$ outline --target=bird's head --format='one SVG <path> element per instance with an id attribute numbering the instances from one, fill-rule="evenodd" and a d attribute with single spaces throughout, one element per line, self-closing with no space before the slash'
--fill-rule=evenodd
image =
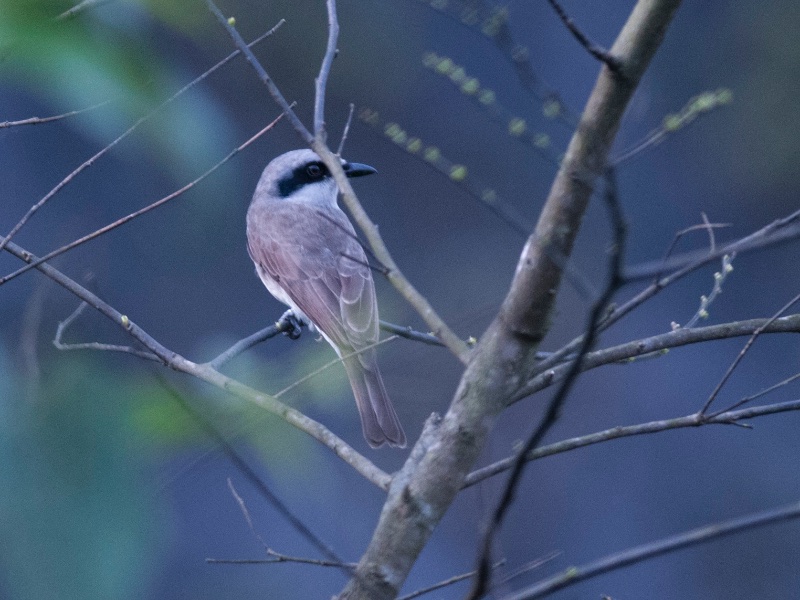
<path id="1" fill-rule="evenodd" d="M 316 202 L 335 202 L 337 189 L 335 182 L 329 170 L 316 153 L 309 149 L 289 151 L 277 157 L 268 164 L 262 174 L 257 187 L 256 196 L 265 194 L 274 199 L 289 199 Z M 349 177 L 357 177 L 377 173 L 376 169 L 364 164 L 341 161 L 345 174 Z"/>

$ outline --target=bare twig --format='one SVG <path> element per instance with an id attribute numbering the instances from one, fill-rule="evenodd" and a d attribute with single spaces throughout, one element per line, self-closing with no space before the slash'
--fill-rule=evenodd
<path id="1" fill-rule="evenodd" d="M 40 118 L 38 117 L 32 117 L 15 121 L 8 121 L 0 122 L 0 129 L 8 128 L 18 126 L 43 124 L 53 122 L 90 111 L 106 105 L 112 101 L 108 100 L 82 109 L 76 110 L 53 116 Z"/>
<path id="2" fill-rule="evenodd" d="M 339 27 L 335 0 L 326 0 L 328 19 L 328 39 L 325 54 L 322 61 L 319 74 L 316 80 L 316 85 L 314 119 L 314 135 L 320 143 L 326 143 L 326 134 L 324 113 L 327 83 L 333 61 L 337 53 L 337 46 L 339 31 Z"/>
<path id="3" fill-rule="evenodd" d="M 252 535 L 266 548 L 266 545 L 260 535 L 256 532 L 248 509 L 245 502 L 238 493 L 235 488 L 230 477 L 227 478 L 227 483 L 229 490 L 237 503 Z"/>
<path id="4" fill-rule="evenodd" d="M 564 440 L 534 449 L 526 455 L 526 460 L 531 461 L 611 440 L 655 433 L 684 428 L 698 427 L 708 425 L 728 425 L 763 416 L 800 410 L 800 399 L 786 402 L 754 407 L 704 416 L 696 413 L 680 417 L 627 426 L 621 426 L 598 432 Z M 508 470 L 513 466 L 516 456 L 511 456 L 474 471 L 465 478 L 464 487 L 472 486 L 488 478 Z"/>
<path id="5" fill-rule="evenodd" d="M 607 50 L 592 42 L 577 26 L 561 5 L 555 0 L 547 0 L 563 23 L 574 37 L 593 57 L 602 62 L 612 71 L 616 73 L 620 73 L 622 65 L 619 60 L 615 57 Z"/>
<path id="6" fill-rule="evenodd" d="M 624 275 L 626 281 L 630 283 L 655 277 L 660 277 L 659 281 L 653 284 L 641 293 L 650 297 L 668 285 L 710 262 L 720 258 L 726 254 L 739 254 L 776 245 L 781 242 L 794 240 L 800 237 L 800 209 L 786 216 L 776 220 L 748 235 L 718 247 L 716 251 L 699 250 L 677 255 L 666 261 L 661 259 L 626 268 Z M 669 276 L 661 278 L 662 273 L 671 273 Z"/>
<path id="7" fill-rule="evenodd" d="M 732 255 L 772 246 L 784 241 L 792 240 L 800 237 L 800 209 L 765 226 L 746 236 L 722 246 L 714 252 L 710 253 L 706 250 L 687 253 L 667 261 L 659 260 L 632 268 L 625 269 L 623 278 L 627 284 L 642 279 L 648 279 L 665 272 L 674 271 L 669 275 L 662 277 L 624 303 L 613 308 L 600 324 L 600 328 L 605 330 L 664 289 L 687 275 L 713 261 L 726 255 Z M 536 368 L 534 376 L 544 373 L 576 351 L 582 341 L 581 335 L 539 363 Z"/>
<path id="8" fill-rule="evenodd" d="M 725 408 L 708 414 L 709 417 L 715 417 L 733 410 L 758 398 L 768 394 L 797 380 L 800 379 L 800 373 L 797 373 L 779 382 L 761 390 L 754 394 L 745 397 Z"/>
<path id="9" fill-rule="evenodd" d="M 391 477 L 325 427 L 302 413 L 285 405 L 273 397 L 258 391 L 224 375 L 209 366 L 192 362 L 161 344 L 130 319 L 94 294 L 45 262 L 37 266 L 38 270 L 104 315 L 157 356 L 160 362 L 171 368 L 194 376 L 236 396 L 259 406 L 313 437 L 330 449 L 369 481 L 383 490 L 388 489 Z M 25 262 L 37 261 L 38 257 L 9 241 L 5 250 Z"/>
<path id="10" fill-rule="evenodd" d="M 386 267 L 388 280 L 416 310 L 425 321 L 431 330 L 462 363 L 466 363 L 471 350 L 466 343 L 454 333 L 433 308 L 425 297 L 415 288 L 398 267 L 385 244 L 376 226 L 371 220 L 353 192 L 352 187 L 342 168 L 341 161 L 326 147 L 316 150 L 334 177 L 342 194 L 342 198 L 351 215 L 363 232 L 378 262 Z"/>
<path id="11" fill-rule="evenodd" d="M 0 286 L 44 262 L 48 261 L 72 249 L 96 238 L 134 219 L 139 217 L 180 196 L 206 178 L 248 146 L 274 127 L 285 114 L 281 114 L 269 124 L 241 145 L 235 148 L 225 157 L 202 174 L 179 189 L 160 199 L 97 230 L 46 254 L 11 273 L 0 278 Z"/>
<path id="12" fill-rule="evenodd" d="M 314 137 L 303 124 L 279 89 L 269 76 L 229 19 L 225 18 L 213 0 L 206 0 L 206 5 L 219 22 L 226 30 L 239 50 L 244 54 L 247 60 L 256 71 L 260 79 L 266 86 L 270 94 L 281 109 L 287 116 L 293 127 L 308 145 L 313 147 Z"/>
<path id="13" fill-rule="evenodd" d="M 240 53 L 236 51 L 187 84 L 170 97 L 148 113 L 141 117 L 123 133 L 75 169 L 49 192 L 31 207 L 12 229 L 0 242 L 0 252 L 5 246 L 38 210 L 83 171 L 94 164 L 97 160 L 107 153 L 140 126 L 192 87 L 206 78 L 215 71 L 223 66 Z M 281 21 L 270 30 L 252 42 L 249 46 L 253 46 L 273 33 L 285 21 Z M 244 45 L 245 50 L 250 53 L 248 45 Z"/>
<path id="14" fill-rule="evenodd" d="M 517 454 L 510 475 L 485 532 L 480 549 L 477 572 L 472 589 L 468 597 L 471 600 L 476 600 L 484 595 L 489 586 L 491 573 L 490 565 L 491 549 L 495 535 L 512 503 L 527 460 L 527 455 L 538 446 L 541 441 L 560 416 L 561 410 L 571 389 L 582 370 L 582 361 L 593 346 L 599 332 L 596 327 L 613 295 L 622 284 L 622 270 L 626 237 L 626 227 L 617 195 L 616 179 L 612 167 L 605 174 L 606 186 L 604 197 L 613 231 L 613 244 L 610 252 L 608 280 L 605 289 L 592 308 L 578 355 L 567 367 L 567 371 L 558 389 L 549 403 L 542 420 Z"/>
<path id="15" fill-rule="evenodd" d="M 308 565 L 327 567 L 332 567 L 344 569 L 349 575 L 357 564 L 353 563 L 345 563 L 334 561 L 291 556 L 279 553 L 269 548 L 265 548 L 266 553 L 273 558 L 265 559 L 225 559 L 207 558 L 205 562 L 209 564 L 259 564 L 296 563 Z"/>
<path id="16" fill-rule="evenodd" d="M 115 0 L 83 0 L 76 5 L 60 14 L 57 18 L 57 20 L 67 20 L 74 17 L 79 13 L 85 10 L 107 4 Z"/>
<path id="17" fill-rule="evenodd" d="M 345 143 L 347 139 L 352 121 L 354 114 L 355 105 L 352 103 L 350 103 L 348 117 L 345 124 L 342 135 L 336 154 L 337 156 L 341 157 Z"/>
<path id="18" fill-rule="evenodd" d="M 800 315 L 792 315 L 775 320 L 770 323 L 771 319 L 754 319 L 711 326 L 688 329 L 682 328 L 648 338 L 641 339 L 588 353 L 583 362 L 584 371 L 605 365 L 624 363 L 632 359 L 665 351 L 669 349 L 686 345 L 749 335 L 760 329 L 765 333 L 793 333 L 800 332 Z M 567 363 L 557 365 L 535 375 L 512 397 L 511 402 L 516 402 L 530 395 L 561 381 L 568 367 Z M 540 364 L 550 363 L 552 357 L 562 353 L 563 349 L 542 359 Z"/>
<path id="19" fill-rule="evenodd" d="M 163 377 L 159 375 L 158 379 L 167 392 L 194 420 L 209 437 L 214 440 L 225 455 L 258 492 L 295 530 L 331 561 L 340 563 L 341 559 L 333 549 L 311 530 L 309 526 L 303 521 L 267 486 L 262 477 L 255 473 L 231 444 L 210 421 L 196 409 Z"/>
<path id="20" fill-rule="evenodd" d="M 214 368 L 218 369 L 229 361 L 256 345 L 285 331 L 288 325 L 282 320 L 238 341 L 226 350 L 207 363 Z M 432 334 L 415 331 L 409 326 L 398 325 L 381 320 L 378 325 L 382 330 L 407 339 L 430 345 L 443 346 L 442 342 Z M 300 324 L 305 327 L 305 322 Z"/>
<path id="21" fill-rule="evenodd" d="M 323 365 L 317 369 L 299 379 L 288 386 L 273 394 L 274 398 L 279 398 L 283 395 L 312 378 L 317 376 L 331 367 L 342 362 L 346 359 L 351 358 L 385 343 L 398 339 L 398 336 L 391 336 L 383 340 L 376 342 L 358 350 L 332 360 Z"/>
<path id="22" fill-rule="evenodd" d="M 468 579 L 474 575 L 476 571 L 471 571 L 447 579 L 427 587 L 415 591 L 400 597 L 396 600 L 411 600 L 429 593 Z M 492 568 L 495 569 L 502 567 L 506 562 L 504 559 L 494 564 Z"/>
<path id="23" fill-rule="evenodd" d="M 800 294 L 798 294 L 777 311 L 762 327 L 753 332 L 753 333 L 712 392 L 699 412 L 700 415 L 704 415 L 708 410 L 718 395 L 722 388 L 729 379 L 744 357 L 760 335 L 764 330 L 768 326 L 782 315 L 800 300 Z"/>
<path id="24" fill-rule="evenodd" d="M 63 351 L 76 350 L 86 350 L 128 353 L 149 360 L 158 362 L 160 359 L 157 355 L 151 352 L 138 349 L 131 346 L 115 345 L 95 342 L 68 344 L 62 341 L 62 336 L 88 305 L 85 301 L 80 303 L 74 312 L 58 324 L 56 334 L 53 340 L 53 345 L 58 349 Z"/>
<path id="25" fill-rule="evenodd" d="M 582 566 L 568 568 L 562 573 L 533 585 L 503 598 L 503 600 L 531 600 L 544 597 L 556 591 L 597 576 L 661 555 L 733 534 L 800 517 L 800 501 L 791 504 L 708 525 L 614 554 Z"/>

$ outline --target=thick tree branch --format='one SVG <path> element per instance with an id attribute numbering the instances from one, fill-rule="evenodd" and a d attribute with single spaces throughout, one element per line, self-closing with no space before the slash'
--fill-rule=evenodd
<path id="1" fill-rule="evenodd" d="M 466 475 L 483 448 L 495 418 L 532 371 L 537 347 L 549 327 L 549 319 L 563 272 L 549 256 L 569 256 L 597 177 L 604 171 L 611 144 L 628 101 L 662 39 L 680 0 L 639 0 L 610 52 L 620 60 L 622 77 L 603 67 L 543 210 L 536 230 L 525 245 L 508 295 L 498 315 L 473 352 L 449 410 L 439 425 L 433 422 L 420 439 L 401 471 L 396 475 L 369 548 L 360 561 L 356 576 L 343 591 L 341 598 L 378 600 L 394 598 L 433 530 L 461 488 Z"/>

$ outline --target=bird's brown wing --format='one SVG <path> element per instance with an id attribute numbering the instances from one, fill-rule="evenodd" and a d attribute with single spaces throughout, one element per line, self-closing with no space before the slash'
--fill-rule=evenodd
<path id="1" fill-rule="evenodd" d="M 291 300 L 336 347 L 344 352 L 362 349 L 378 340 L 378 321 L 374 285 L 365 253 L 357 240 L 352 226 L 340 209 L 326 209 L 323 217 L 319 207 L 287 201 L 278 205 L 271 205 L 269 212 L 255 208 L 248 215 L 248 247 L 251 257 L 256 264 L 278 282 Z"/>

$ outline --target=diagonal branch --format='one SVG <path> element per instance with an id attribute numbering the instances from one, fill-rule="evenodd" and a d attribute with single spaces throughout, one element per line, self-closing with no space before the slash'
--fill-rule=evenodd
<path id="1" fill-rule="evenodd" d="M 800 518 L 800 501 L 794 503 L 707 525 L 605 557 L 594 562 L 581 566 L 568 568 L 565 572 L 533 585 L 509 596 L 505 596 L 502 600 L 532 600 L 547 596 L 556 591 L 586 580 L 645 560 L 729 535 L 784 521 Z"/>
<path id="2" fill-rule="evenodd" d="M 370 482 L 382 489 L 388 489 L 391 477 L 321 424 L 300 412 L 280 402 L 272 396 L 263 393 L 222 374 L 209 365 L 195 363 L 165 347 L 123 314 L 91 292 L 47 263 L 42 263 L 35 268 L 108 318 L 155 355 L 164 365 L 207 382 L 242 399 L 253 403 L 284 420 L 324 444 Z M 39 258 L 10 241 L 4 250 L 26 262 L 34 262 Z"/>
<path id="3" fill-rule="evenodd" d="M 127 129 L 103 148 L 76 168 L 44 196 L 33 205 L 29 209 L 6 236 L 0 239 L 0 252 L 5 246 L 31 218 L 35 213 L 83 171 L 90 167 L 99 159 L 132 133 L 142 124 L 147 121 L 187 91 L 236 57 L 240 53 L 238 49 L 184 86 L 152 110 L 138 119 Z M 280 20 L 274 27 L 259 37 L 248 45 L 243 42 L 243 47 L 250 53 L 249 47 L 255 45 L 272 34 L 285 22 Z"/>
<path id="4" fill-rule="evenodd" d="M 270 93 L 285 113 L 298 134 L 321 158 L 335 179 L 341 193 L 342 199 L 351 215 L 363 232 L 378 261 L 388 269 L 387 277 L 398 291 L 417 311 L 432 331 L 462 362 L 466 363 L 470 352 L 468 346 L 445 323 L 422 294 L 408 281 L 397 266 L 378 231 L 377 227 L 370 219 L 358 200 L 342 168 L 341 160 L 321 141 L 313 136 L 299 119 L 258 60 L 246 46 L 238 32 L 230 21 L 224 17 L 212 0 L 205 0 L 208 8 L 226 29 L 236 45 L 245 55 Z M 335 10 L 335 3 L 331 2 L 328 6 L 330 10 Z"/>
<path id="5" fill-rule="evenodd" d="M 535 229 L 523 249 L 511 287 L 499 313 L 474 350 L 447 414 L 438 422 L 430 421 L 403 468 L 394 476 L 387 500 L 370 544 L 360 562 L 356 573 L 339 598 L 379 600 L 394 598 L 435 527 L 457 495 L 469 471 L 481 452 L 496 418 L 535 367 L 537 346 L 549 329 L 549 319 L 564 272 L 549 256 L 569 257 L 596 181 L 606 166 L 609 151 L 625 109 L 639 81 L 663 37 L 680 0 L 639 0 L 610 51 L 620 61 L 623 78 L 603 66 Z"/>
<path id="6" fill-rule="evenodd" d="M 617 427 L 594 433 L 567 439 L 535 449 L 527 454 L 525 460 L 531 461 L 611 440 L 672 430 L 718 424 L 730 425 L 739 423 L 744 420 L 769 415 L 800 410 L 800 399 L 738 410 L 732 410 L 711 415 L 700 415 L 695 413 L 681 417 L 648 422 L 634 425 Z M 464 488 L 469 487 L 507 470 L 513 466 L 516 456 L 511 456 L 476 470 L 464 479 Z"/>

